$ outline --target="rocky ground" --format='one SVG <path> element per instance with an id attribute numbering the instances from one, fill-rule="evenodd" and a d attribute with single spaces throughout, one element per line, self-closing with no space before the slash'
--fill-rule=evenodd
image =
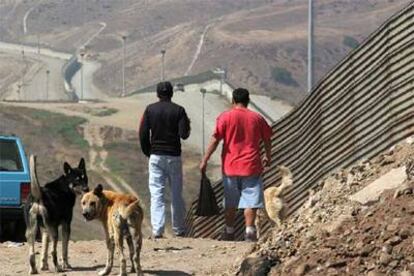
<path id="1" fill-rule="evenodd" d="M 254 252 L 245 259 L 243 265 L 237 269 L 240 275 L 256 275 L 260 274 L 281 275 L 408 275 L 414 274 L 413 231 L 414 198 L 411 187 L 413 182 L 407 179 L 405 168 L 414 152 L 411 138 L 372 160 L 365 160 L 351 168 L 337 171 L 324 180 L 310 193 L 309 200 L 301 210 L 287 220 L 282 229 L 274 229 L 257 244 Z"/>
<path id="2" fill-rule="evenodd" d="M 241 261 L 240 256 L 244 255 L 246 251 L 250 250 L 252 244 L 237 242 L 222 242 L 213 240 L 178 238 L 154 240 L 144 239 L 141 261 L 142 268 L 145 275 L 226 275 L 228 268 L 236 261 Z M 97 272 L 104 267 L 106 258 L 105 242 L 102 240 L 71 242 L 69 246 L 69 261 L 74 269 L 57 274 L 50 271 L 43 272 L 38 275 L 76 275 L 80 276 L 97 275 Z M 27 261 L 28 247 L 24 244 L 7 243 L 0 243 L 0 275 L 4 276 L 27 275 L 28 269 L 28 259 Z M 114 267 L 110 275 L 118 275 L 119 271 L 119 264 L 117 255 L 114 256 Z M 52 262 L 49 258 L 49 268 L 52 269 Z M 36 248 L 40 253 L 40 242 Z M 127 262 L 127 266 L 128 272 L 131 264 Z M 39 264 L 40 262 L 40 256 L 38 253 L 37 258 Z M 60 252 L 60 244 L 57 251 Z M 103 237 L 95 237 L 99 239 Z"/>

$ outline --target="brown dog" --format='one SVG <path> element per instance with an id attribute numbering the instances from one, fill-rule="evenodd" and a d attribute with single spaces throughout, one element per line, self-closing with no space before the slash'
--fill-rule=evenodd
<path id="1" fill-rule="evenodd" d="M 269 219 L 273 225 L 277 224 L 276 225 L 280 228 L 282 225 L 282 219 L 284 219 L 286 211 L 286 204 L 282 198 L 282 194 L 285 190 L 293 185 L 293 179 L 291 171 L 287 167 L 283 166 L 278 167 L 282 177 L 281 184 L 277 187 L 270 187 L 265 190 L 264 193 L 265 209 L 258 212 L 256 220 L 256 227 L 260 233 L 260 231 L 265 218 Z"/>
<path id="2" fill-rule="evenodd" d="M 94 190 L 83 195 L 81 202 L 82 212 L 83 216 L 88 220 L 99 219 L 102 223 L 105 231 L 107 250 L 108 248 L 107 261 L 105 268 L 98 275 L 108 275 L 111 271 L 113 263 L 114 248 L 117 248 L 120 258 L 120 275 L 126 275 L 126 262 L 123 250 L 123 238 L 126 238 L 130 253 L 131 267 L 131 272 L 141 276 L 142 274 L 140 263 L 140 253 L 142 245 L 142 231 L 143 211 L 139 199 L 135 196 L 117 193 L 110 191 L 104 190 L 100 183 Z"/>

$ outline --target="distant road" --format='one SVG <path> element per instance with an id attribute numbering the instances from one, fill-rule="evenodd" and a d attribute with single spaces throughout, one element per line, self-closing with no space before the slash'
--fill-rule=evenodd
<path id="1" fill-rule="evenodd" d="M 62 74 L 62 67 L 72 56 L 73 54 L 55 51 L 47 48 L 40 48 L 40 54 L 37 47 L 30 46 L 19 44 L 0 42 L 0 51 L 15 56 L 18 60 L 23 58 L 22 54 L 24 51 L 24 58 L 29 60 L 37 64 L 36 68 L 31 71 L 29 67 L 27 72 L 24 76 L 24 84 L 22 88 L 16 83 L 13 89 L 13 93 L 6 99 L 15 100 L 46 100 L 46 70 L 50 70 L 49 79 L 49 100 L 64 100 L 69 99 L 64 88 L 64 82 Z M 91 99 L 101 99 L 106 96 L 93 83 L 93 73 L 99 68 L 100 64 L 93 61 L 84 60 L 83 64 L 84 78 L 84 98 Z M 77 93 L 80 94 L 80 69 L 75 75 L 72 81 Z"/>
<path id="2" fill-rule="evenodd" d="M 37 47 L 33 47 L 19 44 L 0 42 L 0 51 L 15 57 L 17 59 L 23 59 L 23 53 L 24 55 L 24 60 L 29 61 L 34 65 L 30 67 L 26 67 L 25 73 L 23 77 L 23 86 L 21 86 L 21 79 L 13 86 L 11 94 L 6 98 L 12 100 L 46 100 L 46 96 L 47 96 L 49 100 L 54 100 L 69 99 L 65 92 L 63 82 L 61 71 L 63 65 L 71 56 L 71 54 L 59 52 L 44 48 L 41 48 L 39 55 Z M 49 70 L 49 81 L 47 84 L 47 70 Z M 45 94 L 48 89 L 48 95 Z"/>
<path id="3" fill-rule="evenodd" d="M 36 7 L 37 6 L 34 6 L 30 8 L 25 14 L 23 18 L 23 31 L 25 35 L 27 32 L 27 19 L 30 14 Z"/>

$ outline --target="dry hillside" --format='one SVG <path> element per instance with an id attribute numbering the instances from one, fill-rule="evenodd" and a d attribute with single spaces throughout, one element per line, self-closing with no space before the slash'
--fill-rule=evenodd
<path id="1" fill-rule="evenodd" d="M 363 160 L 351 167 L 338 170 L 327 177 L 310 193 L 308 202 L 297 212 L 286 220 L 282 228 L 274 228 L 263 236 L 251 255 L 246 258 L 242 266 L 238 268 L 240 275 L 256 275 L 260 273 L 275 275 L 410 275 L 414 272 L 413 238 L 412 217 L 414 210 L 413 189 L 414 181 L 407 178 L 406 169 L 412 163 L 414 151 L 413 136 L 388 151 L 370 160 Z M 407 175 L 413 176 L 413 167 Z"/>
<path id="2" fill-rule="evenodd" d="M 95 75 L 95 81 L 102 90 L 110 94 L 119 94 L 121 89 L 122 42 L 121 34 L 128 35 L 126 48 L 127 56 L 126 68 L 127 88 L 129 92 L 153 83 L 160 78 L 160 49 L 166 49 L 166 74 L 168 78 L 201 72 L 220 66 L 228 68 L 228 80 L 235 85 L 243 85 L 258 93 L 267 94 L 295 103 L 302 99 L 306 90 L 306 34 L 307 6 L 304 0 L 293 0 L 227 1 L 223 0 L 205 1 L 168 0 L 158 1 L 118 1 L 110 0 L 100 1 L 66 0 L 53 1 L 41 0 L 37 1 L 5 0 L 0 3 L 0 40 L 40 44 L 69 52 L 73 52 L 97 34 L 88 46 L 90 56 L 102 62 L 103 66 Z M 315 29 L 316 43 L 315 58 L 316 80 L 322 76 L 382 22 L 402 7 L 408 4 L 410 0 L 374 0 L 370 1 L 318 0 L 315 4 Z M 195 56 L 201 37 L 203 37 L 199 55 Z M 22 25 L 26 17 L 26 28 Z"/>
<path id="3" fill-rule="evenodd" d="M 0 104 L 0 134 L 15 134 L 21 138 L 27 154 L 36 154 L 38 158 L 38 172 L 40 183 L 43 184 L 60 176 L 63 171 L 63 162 L 66 161 L 76 167 L 80 158 L 85 157 L 89 181 L 89 186 L 93 187 L 99 183 L 103 184 L 105 188 L 120 192 L 136 194 L 143 200 L 146 213 L 146 217 L 144 221 L 144 232 L 146 236 L 150 234 L 149 225 L 149 196 L 147 168 L 147 159 L 141 152 L 135 131 L 130 131 L 119 128 L 92 124 L 87 119 L 77 116 L 68 116 L 58 113 L 37 109 Z M 198 192 L 199 186 L 198 155 L 186 149 L 183 154 L 184 164 L 184 179 L 185 183 L 183 195 L 188 205 L 193 201 Z M 85 224 L 80 210 L 80 206 L 77 202 L 74 210 L 73 233 L 73 240 L 97 238 L 96 233 L 102 234 L 100 224 L 96 222 Z M 85 108 L 89 115 L 104 119 L 117 110 L 101 108 Z M 167 235 L 169 232 L 169 226 L 167 226 Z M 169 220 L 169 213 L 166 219 Z M 169 208 L 165 209 L 169 212 Z"/>

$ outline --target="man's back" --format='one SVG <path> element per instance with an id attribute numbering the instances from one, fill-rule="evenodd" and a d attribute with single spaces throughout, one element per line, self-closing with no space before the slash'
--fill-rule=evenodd
<path id="1" fill-rule="evenodd" d="M 261 115 L 246 108 L 233 108 L 232 110 L 222 113 L 217 120 L 216 129 L 214 134 L 216 138 L 223 140 L 223 148 L 222 152 L 223 166 L 223 171 L 226 175 L 235 176 L 260 175 L 262 168 L 260 153 L 260 142 L 265 139 L 269 139 L 271 134 L 271 129 Z"/>
<path id="2" fill-rule="evenodd" d="M 179 156 L 181 153 L 181 145 L 180 138 L 184 139 L 188 138 L 190 131 L 189 121 L 184 108 L 170 101 L 165 100 L 149 105 L 146 109 L 141 123 L 140 132 L 141 144 L 143 144 L 143 140 L 148 140 L 150 135 L 150 152 L 145 152 L 148 153 L 162 155 L 166 155 Z"/>

